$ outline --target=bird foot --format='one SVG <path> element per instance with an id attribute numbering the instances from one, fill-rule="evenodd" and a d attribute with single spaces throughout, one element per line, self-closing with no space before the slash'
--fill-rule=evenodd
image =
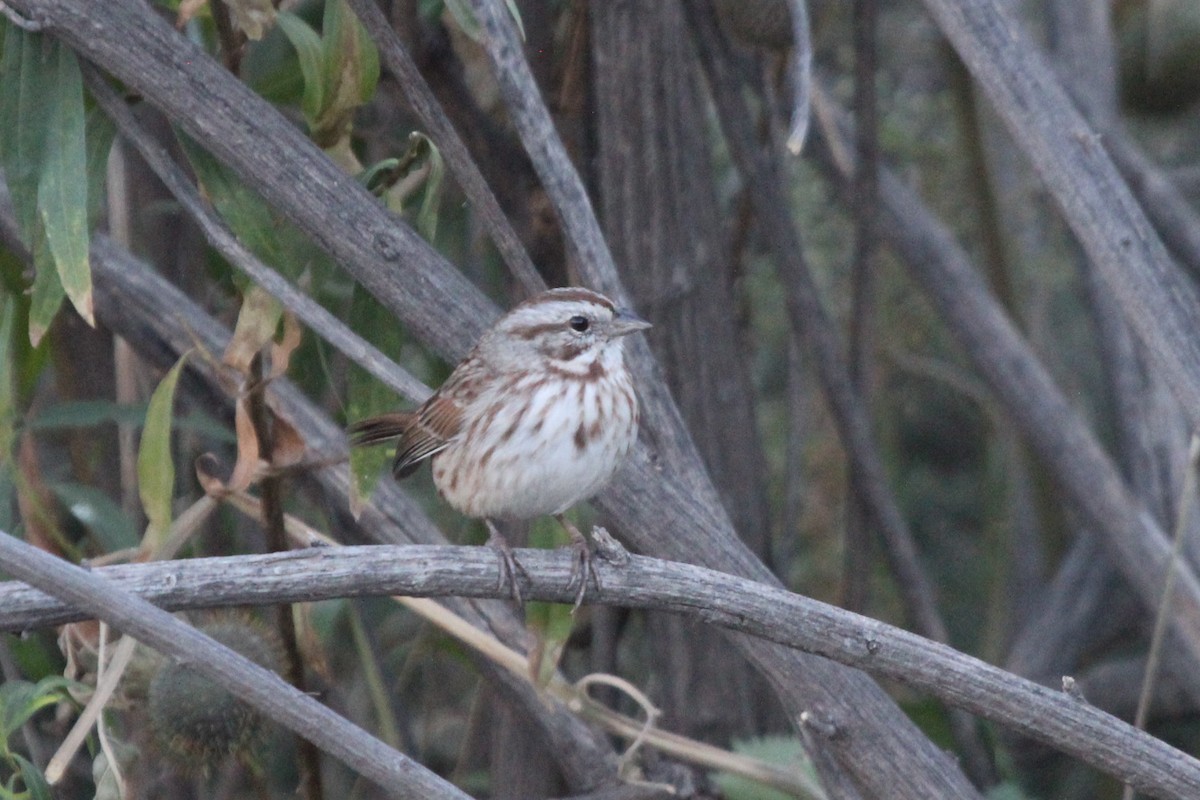
<path id="1" fill-rule="evenodd" d="M 516 558 L 513 550 L 505 538 L 490 520 L 484 520 L 489 532 L 489 536 L 486 544 L 497 552 L 501 568 L 497 589 L 503 589 L 507 584 L 510 588 L 511 598 L 519 605 L 523 605 L 523 600 L 517 576 L 518 572 L 529 580 L 528 573 Z"/>
<path id="2" fill-rule="evenodd" d="M 556 518 L 568 532 L 572 539 L 571 546 L 573 550 L 572 570 L 567 586 L 568 590 L 578 582 L 578 588 L 575 594 L 571 613 L 573 617 L 585 599 L 589 577 L 599 591 L 601 585 L 598 574 L 595 569 L 592 548 L 586 536 L 560 514 Z"/>

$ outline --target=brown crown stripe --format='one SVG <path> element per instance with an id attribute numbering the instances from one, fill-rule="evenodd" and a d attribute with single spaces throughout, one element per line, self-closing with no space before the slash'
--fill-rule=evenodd
<path id="1" fill-rule="evenodd" d="M 512 335 L 530 341 L 540 338 L 545 334 L 562 330 L 565 326 L 563 322 L 553 322 L 526 326 L 515 328 L 511 330 Z"/>
<path id="2" fill-rule="evenodd" d="M 529 307 L 552 302 L 573 301 L 594 303 L 614 312 L 616 307 L 607 297 L 591 290 L 580 287 L 566 287 L 564 288 L 552 289 L 534 296 L 524 301 L 520 306 Z"/>

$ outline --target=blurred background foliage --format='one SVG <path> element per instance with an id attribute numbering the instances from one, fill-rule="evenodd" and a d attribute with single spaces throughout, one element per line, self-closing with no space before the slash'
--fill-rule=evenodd
<path id="1" fill-rule="evenodd" d="M 1025 456 L 1000 410 L 922 294 L 886 247 L 876 251 L 866 381 L 876 433 L 892 487 L 915 535 L 955 647 L 1004 665 L 1038 597 L 1078 531 L 1037 464 Z M 36 273 L 15 252 L 0 249 L 0 527 L 72 560 L 106 559 L 138 545 L 147 522 L 145 506 L 166 501 L 178 514 L 203 494 L 192 466 L 203 453 L 232 465 L 238 453 L 232 418 L 183 372 L 168 423 L 140 437 L 148 472 L 174 476 L 148 503 L 132 470 L 143 422 L 162 378 L 102 328 L 89 328 L 80 294 L 48 317 L 35 282 L 66 274 L 56 253 L 34 245 Z M 910 0 L 878 2 L 876 93 L 879 147 L 884 158 L 955 231 L 1078 411 L 1115 449 L 1113 414 L 1091 303 L 1077 263 L 1082 256 L 1025 163 L 922 8 Z M 444 177 L 437 148 L 418 129 L 390 76 L 380 75 L 378 52 L 341 1 L 194 0 L 157 5 L 198 42 L 311 136 L 503 306 L 515 296 L 482 227 L 452 181 Z M 697 278 L 725 284 L 752 402 L 742 410 L 756 429 L 769 526 L 762 554 L 791 589 L 838 604 L 856 581 L 859 611 L 901 625 L 907 622 L 891 571 L 876 546 L 859 574 L 846 574 L 847 503 L 851 501 L 843 453 L 808 355 L 792 341 L 777 269 L 745 209 L 747 198 L 710 113 L 703 129 L 728 257 L 721 272 Z M 498 712 L 462 646 L 388 600 L 331 601 L 296 611 L 298 638 L 311 683 L 328 702 L 470 792 L 508 798 L 489 734 Z M 163 665 L 139 652 L 106 717 L 130 797 L 289 797 L 298 779 L 293 745 L 281 734 L 234 710 L 202 724 L 229 729 L 228 742 L 194 748 L 172 726 L 191 712 L 172 698 L 164 712 L 153 688 Z M 555 221 L 506 120 L 463 2 L 393 0 L 387 10 L 552 285 L 571 281 Z M 1173 182 L 1192 200 L 1200 197 L 1200 5 L 1191 0 L 1114 0 L 1110 16 L 1119 62 L 1120 117 Z M 76 121 L 94 220 L 232 327 L 251 286 L 207 245 L 128 147 L 107 155 L 113 132 L 91 112 Z M 225 221 L 265 261 L 302 286 L 365 337 L 435 387 L 449 373 L 300 232 L 282 220 L 239 178 L 145 107 L 138 116 L 173 143 Z M 71 724 L 70 698 L 85 698 L 93 681 L 98 629 L 0 636 L 0 770 L 8 784 L 33 791 L 32 763 L 42 767 Z M 597 190 L 601 142 L 621 133 L 596 124 L 588 14 L 603 0 L 518 0 L 528 56 L 582 175 Z M 824 301 L 845 332 L 853 314 L 854 217 L 817 161 L 806 156 L 789 164 L 792 210 Z M 1072 672 L 1092 702 L 1128 714 L 1149 625 L 1127 600 L 1117 601 L 1104 633 L 1087 637 Z M 1120 788 L 1079 765 L 991 729 L 999 780 L 990 789 L 995 799 L 1118 797 Z M 305 334 L 288 365 L 287 376 L 344 423 L 401 401 L 320 340 Z M 37 242 L 57 235 L 21 139 L 57 122 L 50 112 L 31 112 L 9 88 L 3 166 L 15 206 Z M 716 4 L 747 70 L 778 80 L 784 0 Z M 852 4 L 815 0 L 810 8 L 817 75 L 849 106 L 853 91 Z M 608 612 L 615 640 L 604 643 L 618 672 L 654 696 L 657 688 L 688 683 L 687 674 L 664 674 L 640 614 Z M 795 764 L 795 739 L 756 740 L 788 732 L 776 710 L 742 721 L 675 720 L 692 735 L 765 752 L 780 763 Z M 190 540 L 189 555 L 259 552 L 267 547 L 258 524 L 222 506 Z M 116 797 L 95 738 L 56 791 L 56 797 Z M 1168 681 L 1151 718 L 1152 730 L 1186 749 L 1197 746 L 1196 709 L 1181 698 L 1176 704 Z M 441 505 L 426 474 L 406 486 L 453 541 L 482 541 L 481 531 Z M 576 676 L 595 664 L 596 630 L 587 611 L 565 644 L 563 668 Z M 897 687 L 889 687 L 932 738 L 950 747 L 942 707 Z M 264 612 L 201 622 L 257 632 L 262 663 L 275 663 L 279 646 Z M 314 492 L 289 492 L 286 509 L 321 530 L 337 529 L 336 513 Z M 727 777 L 696 776 L 695 795 L 740 798 L 779 796 Z M 324 771 L 326 797 L 376 797 L 374 789 L 331 762 Z M 1051 0 L 1021 3 L 1024 21 L 1049 47 Z M 18 47 L 46 47 L 5 26 L 4 57 L 15 73 Z M 365 492 L 387 453 L 355 455 Z M 276 338 L 282 311 L 268 301 L 252 321 Z M 672 295 L 664 289 L 642 312 L 653 320 Z M 758 125 L 779 124 L 764 106 Z M 701 444 L 716 432 L 692 427 Z"/>

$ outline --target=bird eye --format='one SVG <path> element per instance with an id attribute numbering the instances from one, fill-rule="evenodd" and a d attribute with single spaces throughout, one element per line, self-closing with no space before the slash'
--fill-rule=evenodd
<path id="1" fill-rule="evenodd" d="M 589 320 L 585 317 L 580 315 L 576 315 L 569 320 L 569 324 L 572 329 L 580 333 L 587 331 L 590 325 Z"/>

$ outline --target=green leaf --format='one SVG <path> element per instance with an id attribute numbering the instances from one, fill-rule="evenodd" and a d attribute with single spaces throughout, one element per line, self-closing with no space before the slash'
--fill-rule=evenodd
<path id="1" fill-rule="evenodd" d="M 371 193 L 377 196 L 387 189 L 394 182 L 393 176 L 401 164 L 400 158 L 391 157 L 382 160 L 366 168 L 356 176 L 356 180 Z"/>
<path id="2" fill-rule="evenodd" d="M 134 523 L 106 493 L 92 486 L 70 482 L 52 484 L 51 488 L 71 515 L 91 531 L 106 553 L 137 546 L 139 539 Z"/>
<path id="3" fill-rule="evenodd" d="M 58 702 L 66 697 L 65 689 L 74 683 L 65 677 L 52 675 L 42 679 L 35 684 L 25 680 L 11 680 L 0 684 L 0 741 L 6 742 L 8 738 L 40 709 Z"/>
<path id="4" fill-rule="evenodd" d="M 327 95 L 332 105 L 340 105 L 337 111 L 345 111 L 370 100 L 374 94 L 379 75 L 379 58 L 377 49 L 363 27 L 344 0 L 327 0 L 322 28 Z M 337 94 L 345 98 L 345 102 L 341 104 L 332 101 Z"/>
<path id="5" fill-rule="evenodd" d="M 732 749 L 739 754 L 749 756 L 782 767 L 790 767 L 811 780 L 814 787 L 818 786 L 815 771 L 808 760 L 802 743 L 798 738 L 790 736 L 766 736 L 752 739 L 734 741 Z M 794 795 L 766 786 L 751 779 L 726 773 L 717 773 L 713 781 L 729 800 L 792 800 Z"/>
<path id="6" fill-rule="evenodd" d="M 189 161 L 193 166 L 214 206 L 241 242 L 265 263 L 295 281 L 306 270 L 312 270 L 312 285 L 318 287 L 335 269 L 332 261 L 297 228 L 274 215 L 266 202 L 234 173 L 187 136 L 180 133 L 178 138 Z M 249 282 L 239 273 L 235 273 L 235 283 L 242 292 L 248 290 Z"/>
<path id="7" fill-rule="evenodd" d="M 188 136 L 179 133 L 178 138 L 185 153 L 213 205 L 241 242 L 263 261 L 272 266 L 280 266 L 283 261 L 275 222 L 266 203 L 230 170 Z"/>
<path id="8" fill-rule="evenodd" d="M 105 400 L 89 400 L 87 401 L 71 401 L 53 404 L 42 409 L 27 424 L 28 428 L 34 430 L 55 430 L 93 427 L 104 424 L 113 423 L 140 426 L 146 416 L 147 404 L 122 404 Z"/>
<path id="9" fill-rule="evenodd" d="M 151 397 L 139 447 L 137 466 L 140 498 L 149 523 L 146 539 L 148 543 L 158 544 L 171 526 L 175 470 L 171 454 L 172 414 L 176 384 L 187 357 L 186 352 L 161 381 Z"/>
<path id="10" fill-rule="evenodd" d="M 104 208 L 108 162 L 116 132 L 115 126 L 105 113 L 97 106 L 88 113 L 85 124 L 87 179 L 87 209 L 89 225 L 97 221 Z"/>
<path id="11" fill-rule="evenodd" d="M 52 795 L 50 787 L 43 773 L 33 764 L 17 753 L 13 753 L 12 758 L 18 763 L 22 779 L 25 785 L 28 800 L 52 800 Z"/>
<path id="12" fill-rule="evenodd" d="M 292 45 L 296 52 L 304 81 L 304 89 L 301 106 L 306 119 L 311 127 L 320 115 L 324 100 L 325 85 L 322 67 L 324 58 L 321 38 L 319 34 L 303 20 L 290 12 L 281 12 L 277 18 L 279 27 Z"/>
<path id="13" fill-rule="evenodd" d="M 47 139 L 39 179 L 37 203 L 50 248 L 63 289 L 82 318 L 94 326 L 92 303 L 92 284 L 89 257 L 87 158 L 82 79 L 76 58 L 71 50 L 55 40 L 52 58 L 47 66 L 51 88 L 43 99 L 44 111 L 40 118 L 46 126 L 44 133 Z"/>
<path id="14" fill-rule="evenodd" d="M 462 32 L 472 40 L 478 42 L 482 35 L 482 27 L 476 18 L 468 0 L 445 0 L 445 8 L 451 13 Z"/>
<path id="15" fill-rule="evenodd" d="M 46 143 L 45 133 L 47 108 L 42 99 L 50 90 L 45 81 L 45 71 L 42 67 L 44 46 L 49 46 L 47 37 L 27 33 L 10 24 L 5 33 L 3 60 L 0 64 L 0 74 L 5 78 L 0 83 L 0 116 L 5 122 L 0 128 L 0 160 L 11 195 L 18 224 L 27 243 L 32 241 L 37 222 L 37 201 L 39 177 Z"/>
<path id="16" fill-rule="evenodd" d="M 423 199 L 417 218 L 417 228 L 428 242 L 432 243 L 436 235 L 440 202 L 444 182 L 445 168 L 444 161 L 437 146 L 423 134 L 417 134 L 427 141 L 428 148 L 429 172 L 426 178 Z"/>
<path id="17" fill-rule="evenodd" d="M 526 35 L 521 14 L 515 0 L 506 0 L 507 7 L 517 27 L 520 38 L 522 42 L 526 41 Z"/>
<path id="18" fill-rule="evenodd" d="M 1030 796 L 1023 791 L 1019 784 L 1012 782 L 1005 782 L 991 788 L 986 792 L 986 800 L 1029 800 Z"/>
<path id="19" fill-rule="evenodd" d="M 15 382 L 16 367 L 13 349 L 13 321 L 16 314 L 16 301 L 0 290 L 0 469 L 9 464 L 15 436 L 16 407 Z"/>
<path id="20" fill-rule="evenodd" d="M 29 341 L 35 348 L 39 345 L 57 314 L 66 295 L 58 272 L 49 253 L 49 247 L 44 230 L 39 221 L 35 229 L 35 238 L 33 244 L 33 257 L 35 268 L 35 277 L 31 292 L 29 316 Z"/>
<path id="21" fill-rule="evenodd" d="M 10 24 L 5 31 L 3 59 L 0 63 L 0 118 L 7 122 L 0 126 L 0 166 L 4 170 L 19 228 L 33 255 L 35 274 L 29 318 L 30 341 L 37 346 L 60 308 L 65 285 L 82 316 L 91 321 L 91 282 L 87 259 L 86 181 L 84 168 L 83 106 L 81 82 L 77 65 L 69 49 L 49 37 L 27 33 Z"/>
<path id="22" fill-rule="evenodd" d="M 385 385 L 357 365 L 352 364 L 348 367 L 347 382 L 347 416 L 351 421 L 372 416 L 396 407 L 397 398 Z M 355 447 L 350 450 L 349 461 L 351 472 L 351 506 L 356 509 L 370 496 L 385 465 L 391 461 L 392 449 L 388 447 Z M 391 338 L 398 341 L 389 343 L 398 350 L 399 330 L 385 308 L 366 290 L 356 284 L 351 304 L 349 324 L 353 330 L 368 331 L 397 331 Z"/>

